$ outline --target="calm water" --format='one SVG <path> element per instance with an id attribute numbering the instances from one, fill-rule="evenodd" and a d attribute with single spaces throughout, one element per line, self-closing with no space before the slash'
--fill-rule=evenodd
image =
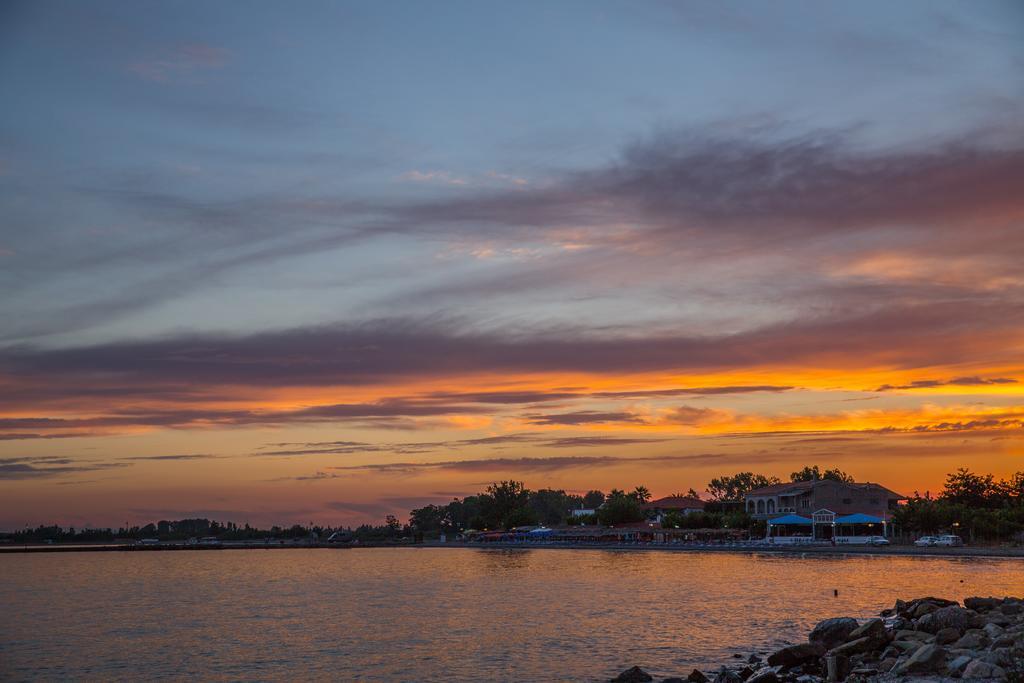
<path id="1" fill-rule="evenodd" d="M 898 598 L 931 594 L 953 598 L 1024 593 L 1024 560 L 872 557 L 799 557 L 744 554 L 534 550 L 406 549 L 230 551 L 150 553 L 83 553 L 0 556 L 0 679 L 95 679 L 181 678 L 198 674 L 202 679 L 473 680 L 600 680 L 636 663 L 661 676 L 726 661 L 735 652 L 746 653 L 805 638 L 808 628 L 819 619 L 838 615 L 871 616 Z"/>

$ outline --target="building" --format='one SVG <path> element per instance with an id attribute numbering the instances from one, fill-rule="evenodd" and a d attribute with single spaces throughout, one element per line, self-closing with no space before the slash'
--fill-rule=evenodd
<path id="1" fill-rule="evenodd" d="M 823 479 L 810 481 L 778 484 L 752 490 L 744 498 L 745 509 L 753 518 L 769 521 L 769 535 L 773 534 L 772 527 L 787 528 L 793 537 L 806 536 L 811 539 L 852 539 L 886 534 L 894 511 L 904 496 L 876 483 L 851 483 Z"/>
<path id="2" fill-rule="evenodd" d="M 871 483 L 848 483 L 825 479 L 812 481 L 777 484 L 753 490 L 744 497 L 745 510 L 756 519 L 767 519 L 787 514 L 810 516 L 821 510 L 827 510 L 837 515 L 865 514 L 889 520 L 894 509 L 905 497 L 879 484 Z"/>
<path id="3" fill-rule="evenodd" d="M 654 500 L 641 505 L 642 508 L 647 514 L 649 518 L 660 521 L 663 516 L 670 513 L 676 513 L 685 515 L 704 511 L 705 502 L 697 498 L 682 496 L 671 496 Z"/>

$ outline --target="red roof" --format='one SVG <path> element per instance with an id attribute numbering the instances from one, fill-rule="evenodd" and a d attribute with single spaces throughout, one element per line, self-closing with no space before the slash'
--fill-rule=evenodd
<path id="1" fill-rule="evenodd" d="M 696 509 L 703 510 L 705 503 L 701 499 L 685 496 L 669 496 L 648 502 L 642 506 L 645 509 Z"/>

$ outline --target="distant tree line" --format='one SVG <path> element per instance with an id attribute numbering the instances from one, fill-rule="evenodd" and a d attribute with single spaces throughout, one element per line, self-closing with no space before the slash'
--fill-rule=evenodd
<path id="1" fill-rule="evenodd" d="M 118 539 L 158 538 L 162 540 L 183 540 L 193 537 L 214 536 L 223 540 L 249 540 L 306 538 L 315 535 L 322 539 L 339 530 L 358 542 L 390 542 L 469 530 L 502 530 L 520 526 L 573 524 L 610 526 L 644 521 L 651 514 L 642 506 L 652 498 L 646 486 L 637 486 L 630 492 L 613 488 L 608 494 L 594 489 L 580 496 L 560 489 L 528 490 L 521 481 L 493 482 L 485 491 L 440 505 L 428 505 L 411 510 L 407 525 L 389 514 L 382 525 L 365 524 L 354 528 L 313 525 L 274 526 L 265 529 L 202 518 L 160 521 L 142 526 L 126 526 L 118 529 L 64 528 L 55 525 L 27 528 L 0 536 L 10 542 L 109 542 Z M 893 521 L 901 532 L 918 534 L 945 531 L 959 533 L 967 538 L 994 541 L 1023 538 L 1024 532 L 1024 470 L 1001 480 L 962 468 L 948 475 L 942 492 L 937 496 L 916 493 L 895 511 Z M 749 530 L 753 535 L 763 533 L 765 522 L 754 520 L 743 510 L 742 499 L 752 490 L 782 482 L 778 477 L 746 471 L 713 478 L 707 484 L 708 499 L 701 513 L 680 514 L 672 512 L 662 515 L 661 524 L 667 528 L 692 529 L 736 528 Z M 789 474 L 791 483 L 822 479 L 853 483 L 853 477 L 837 468 L 823 469 L 814 464 Z M 692 488 L 685 494 L 671 495 L 701 498 Z M 573 514 L 574 510 L 594 510 L 590 515 Z"/>
<path id="2" fill-rule="evenodd" d="M 929 534 L 945 531 L 956 533 L 972 540 L 998 541 L 1021 538 L 1024 533 L 1024 471 L 1018 472 L 1004 479 L 997 480 L 992 474 L 975 474 L 964 467 L 948 475 L 943 489 L 936 498 L 927 493 L 923 496 L 917 492 L 895 512 L 894 521 L 898 528 L 907 531 Z"/>

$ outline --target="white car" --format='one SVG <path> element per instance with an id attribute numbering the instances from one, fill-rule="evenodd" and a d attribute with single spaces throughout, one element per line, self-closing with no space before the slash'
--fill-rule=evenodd
<path id="1" fill-rule="evenodd" d="M 956 535 L 945 535 L 938 537 L 935 543 L 936 546 L 950 547 L 963 546 L 964 544 L 962 538 Z"/>
<path id="2" fill-rule="evenodd" d="M 920 547 L 925 547 L 936 546 L 939 537 L 932 536 L 924 536 L 914 541 L 914 545 Z"/>
<path id="3" fill-rule="evenodd" d="M 867 540 L 867 544 L 873 546 L 881 546 L 890 545 L 890 541 L 886 538 L 882 536 L 872 536 Z"/>

